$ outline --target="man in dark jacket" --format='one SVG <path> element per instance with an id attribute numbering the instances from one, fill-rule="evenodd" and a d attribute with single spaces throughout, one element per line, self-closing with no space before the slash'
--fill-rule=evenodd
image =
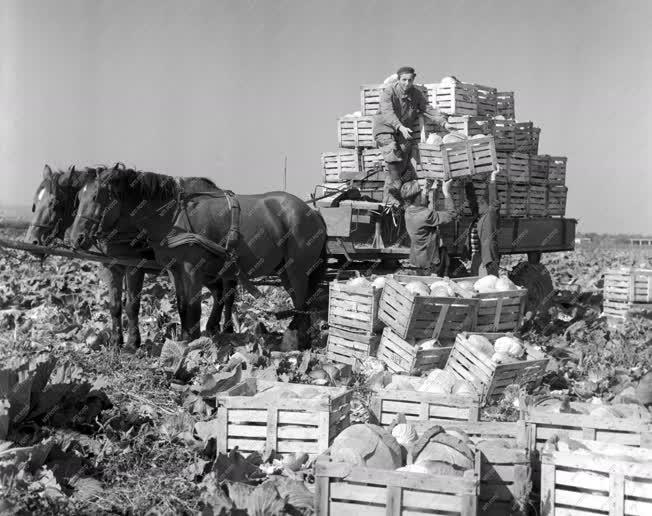
<path id="1" fill-rule="evenodd" d="M 379 112 L 375 115 L 373 123 L 373 135 L 387 165 L 388 175 L 385 182 L 384 195 L 384 202 L 398 205 L 401 185 L 408 181 L 417 179 L 416 173 L 411 162 L 413 151 L 413 138 L 412 130 L 422 115 L 441 128 L 445 128 L 446 118 L 428 103 L 428 99 L 420 89 L 414 87 L 414 81 L 416 74 L 414 68 L 405 66 L 400 68 L 397 72 L 398 80 L 390 84 L 381 92 Z"/>
<path id="2" fill-rule="evenodd" d="M 479 242 L 479 251 L 472 256 L 472 263 L 479 265 L 479 275 L 484 276 L 491 274 L 498 276 L 500 259 L 497 238 L 501 203 L 497 191 L 496 178 L 501 167 L 497 166 L 491 175 L 490 180 L 487 184 L 484 195 L 476 199 L 475 192 L 472 181 L 468 181 L 465 185 L 467 199 L 476 221 L 471 228 L 471 247 L 473 248 L 474 240 Z"/>
<path id="3" fill-rule="evenodd" d="M 410 256 L 410 261 L 413 266 L 421 269 L 420 273 L 428 275 L 434 272 L 441 275 L 442 262 L 439 255 L 445 250 L 440 249 L 440 238 L 438 229 L 439 225 L 453 221 L 458 215 L 452 198 L 450 194 L 450 186 L 452 180 L 444 181 L 442 187 L 444 198 L 444 211 L 434 211 L 427 207 L 427 191 L 429 186 L 424 187 L 423 191 L 416 180 L 411 180 L 402 185 L 400 195 L 406 205 L 405 212 L 406 229 L 411 241 Z"/>

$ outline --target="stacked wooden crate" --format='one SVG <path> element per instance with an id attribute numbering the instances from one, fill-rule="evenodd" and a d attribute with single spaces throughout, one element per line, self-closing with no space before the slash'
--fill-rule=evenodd
<path id="1" fill-rule="evenodd" d="M 612 320 L 618 321 L 624 320 L 629 312 L 636 309 L 647 310 L 652 310 L 652 269 L 632 268 L 611 269 L 605 272 L 603 296 L 603 313 Z"/>
<path id="2" fill-rule="evenodd" d="M 334 362 L 349 364 L 355 367 L 363 360 L 370 356 L 375 356 L 380 339 L 380 333 L 384 324 L 378 319 L 379 305 L 382 289 L 377 288 L 370 284 L 362 286 L 352 285 L 335 280 L 329 284 L 329 312 L 328 316 L 329 332 L 327 344 L 327 357 Z"/>
<path id="3" fill-rule="evenodd" d="M 218 451 L 225 452 L 235 449 L 245 453 L 274 451 L 281 454 L 306 453 L 313 457 L 324 452 L 339 433 L 350 424 L 349 415 L 351 391 L 343 387 L 322 387 L 266 381 L 251 378 L 217 395 L 216 443 Z"/>

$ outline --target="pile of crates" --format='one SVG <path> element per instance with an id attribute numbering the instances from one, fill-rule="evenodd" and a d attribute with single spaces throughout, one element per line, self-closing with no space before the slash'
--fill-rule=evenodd
<path id="1" fill-rule="evenodd" d="M 605 271 L 603 297 L 603 313 L 611 320 L 615 322 L 624 320 L 630 311 L 639 309 L 644 310 L 652 310 L 652 269 L 634 268 L 621 268 Z"/>

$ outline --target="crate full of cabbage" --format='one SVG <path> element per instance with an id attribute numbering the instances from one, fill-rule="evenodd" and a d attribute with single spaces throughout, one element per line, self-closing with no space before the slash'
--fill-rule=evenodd
<path id="1" fill-rule="evenodd" d="M 273 451 L 281 454 L 304 453 L 312 457 L 325 451 L 339 432 L 348 426 L 351 391 L 343 387 L 329 387 L 266 381 L 251 378 L 217 395 L 217 451 L 226 452 L 236 448 L 243 453 Z"/>
<path id="2" fill-rule="evenodd" d="M 383 330 L 377 352 L 377 358 L 386 365 L 389 372 L 418 375 L 436 368 L 443 368 L 453 347 L 451 346 L 442 346 L 437 339 L 425 339 L 421 340 L 411 339 L 406 340 L 399 337 L 392 329 L 387 327 Z"/>
<path id="3" fill-rule="evenodd" d="M 387 277 L 380 301 L 379 319 L 392 329 L 395 334 L 406 340 L 437 339 L 441 345 L 450 345 L 454 340 L 458 332 L 473 329 L 477 318 L 478 300 L 457 297 L 446 281 L 433 276 L 399 282 L 396 278 Z"/>
<path id="4" fill-rule="evenodd" d="M 352 332 L 371 334 L 382 329 L 383 325 L 378 316 L 380 298 L 386 280 L 382 275 L 370 280 L 359 276 L 344 282 L 333 280 L 329 286 L 329 305 L 328 320 L 329 326 L 343 329 Z"/>
<path id="5" fill-rule="evenodd" d="M 479 417 L 479 405 L 478 396 L 474 386 L 463 380 L 458 379 L 448 372 L 442 369 L 435 369 L 426 377 L 399 375 L 392 375 L 390 383 L 372 395 L 371 404 L 371 409 L 382 426 L 390 425 L 398 415 L 402 414 L 409 420 L 416 420 L 427 421 L 433 419 L 440 419 L 462 421 L 477 421 Z"/>
<path id="6" fill-rule="evenodd" d="M 543 449 L 541 460 L 541 516 L 577 515 L 644 516 L 652 515 L 652 450 L 636 448 L 605 442 L 554 437 L 549 441 Z"/>
<path id="7" fill-rule="evenodd" d="M 419 160 L 422 170 L 422 177 L 445 180 L 452 178 L 458 178 L 482 174 L 490 173 L 496 168 L 497 162 L 496 150 L 493 136 L 487 136 L 480 134 L 468 138 L 461 133 L 452 133 L 445 136 L 442 141 L 436 134 L 429 136 L 431 143 L 427 142 L 418 144 Z"/>
<path id="8" fill-rule="evenodd" d="M 465 333 L 458 335 L 446 365 L 445 369 L 476 386 L 477 390 L 482 393 L 482 400 L 486 403 L 499 400 L 502 396 L 506 387 L 513 384 L 520 385 L 541 381 L 549 360 L 542 351 L 509 334 L 499 333 Z"/>
<path id="9" fill-rule="evenodd" d="M 510 279 L 505 276 L 497 277 L 493 275 L 488 275 L 481 278 L 475 277 L 456 279 L 451 280 L 451 284 L 455 292 L 464 297 L 470 297 L 479 301 L 476 323 L 473 330 L 479 332 L 505 332 L 512 331 L 520 327 L 525 311 L 527 296 L 527 290 L 514 284 Z"/>
<path id="10" fill-rule="evenodd" d="M 315 508 L 318 515 L 344 516 L 402 514 L 419 515 L 434 514 L 433 510 L 452 516 L 476 516 L 479 489 L 480 459 L 473 445 L 454 432 L 445 432 L 441 426 L 434 426 L 418 434 L 410 424 L 397 424 L 392 430 L 369 424 L 353 425 L 344 430 L 334 441 L 328 453 L 318 457 L 315 464 Z"/>
<path id="11" fill-rule="evenodd" d="M 481 463 L 480 488 L 478 503 L 478 514 L 484 516 L 527 515 L 530 501 L 532 471 L 530 454 L 527 444 L 525 425 L 523 421 L 511 422 L 477 421 L 432 420 L 428 422 L 419 421 L 411 422 L 418 434 L 435 424 L 440 425 L 448 432 L 453 432 L 471 441 L 480 455 Z"/>

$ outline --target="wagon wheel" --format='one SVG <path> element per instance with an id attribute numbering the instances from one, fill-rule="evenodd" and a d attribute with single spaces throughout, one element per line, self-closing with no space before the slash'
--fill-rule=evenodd
<path id="1" fill-rule="evenodd" d="M 534 313 L 545 309 L 552 297 L 554 289 L 551 277 L 545 266 L 539 263 L 532 263 L 524 261 L 517 264 L 508 275 L 514 283 L 527 289 L 528 291 L 526 310 Z"/>

